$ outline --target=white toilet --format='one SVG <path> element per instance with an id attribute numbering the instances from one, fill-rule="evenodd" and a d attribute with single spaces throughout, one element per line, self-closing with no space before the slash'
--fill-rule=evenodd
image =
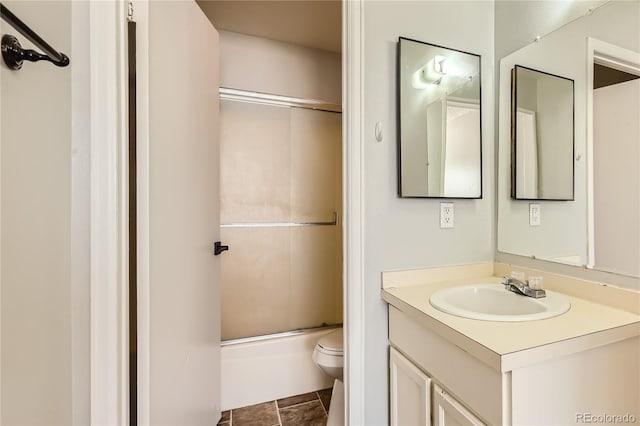
<path id="1" fill-rule="evenodd" d="M 333 377 L 342 380 L 343 378 L 343 328 L 339 328 L 321 337 L 318 341 L 313 352 L 313 360 L 324 372 Z"/>
<path id="2" fill-rule="evenodd" d="M 327 426 L 344 426 L 344 402 L 343 373 L 344 360 L 343 351 L 343 328 L 339 328 L 321 337 L 318 341 L 313 352 L 312 359 L 325 373 L 335 378 L 329 410 L 328 417 Z"/>

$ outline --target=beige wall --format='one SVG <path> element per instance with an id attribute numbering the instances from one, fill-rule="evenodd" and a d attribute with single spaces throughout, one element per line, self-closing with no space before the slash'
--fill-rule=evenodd
<path id="1" fill-rule="evenodd" d="M 89 30 L 89 2 L 73 2 L 71 7 L 72 11 L 72 37 L 71 56 L 73 60 L 70 66 L 71 73 L 72 129 L 71 212 L 71 312 L 72 376 L 72 420 L 74 425 L 87 424 L 90 420 L 90 285 L 90 186 L 91 182 L 90 163 L 90 97 Z"/>
<path id="2" fill-rule="evenodd" d="M 221 104 L 221 223 L 274 222 L 324 222 L 333 220 L 333 212 L 341 213 L 341 114 L 307 109 L 224 100 Z M 305 226 L 300 227 L 222 228 L 222 240 L 232 248 L 222 258 L 222 336 L 224 340 L 342 322 L 341 231 L 340 226 Z M 228 32 L 221 32 L 221 86 L 245 90 L 341 103 L 341 63 L 339 54 Z"/>
<path id="3" fill-rule="evenodd" d="M 71 274 L 72 125 L 71 68 L 59 68 L 45 62 L 25 63 L 21 71 L 11 71 L 2 63 L 0 70 L 1 114 L 0 119 L 0 182 L 1 209 L 0 218 L 1 262 L 0 271 L 1 299 L 1 424 L 13 425 L 26 424 L 67 425 L 72 423 L 72 297 Z M 15 14 L 45 37 L 51 45 L 69 55 L 71 48 L 71 2 L 43 2 L 3 1 Z M 2 33 L 18 34 L 3 21 L 1 22 Z M 87 309 L 88 300 L 73 302 Z M 24 47 L 32 47 L 20 37 Z M 88 338 L 85 349 L 88 356 Z"/>

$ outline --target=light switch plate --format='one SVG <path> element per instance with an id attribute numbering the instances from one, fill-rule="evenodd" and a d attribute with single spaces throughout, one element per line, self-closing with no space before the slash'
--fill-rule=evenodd
<path id="1" fill-rule="evenodd" d="M 541 224 L 541 208 L 540 204 L 536 203 L 530 203 L 529 206 L 529 225 L 532 226 L 540 226 Z"/>
<path id="2" fill-rule="evenodd" d="M 454 228 L 454 203 L 440 203 L 440 228 Z"/>

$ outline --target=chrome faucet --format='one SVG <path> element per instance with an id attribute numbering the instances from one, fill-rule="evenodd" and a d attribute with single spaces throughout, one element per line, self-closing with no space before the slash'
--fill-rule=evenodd
<path id="1" fill-rule="evenodd" d="M 545 290 L 541 289 L 534 289 L 530 287 L 527 280 L 521 281 L 515 278 L 511 277 L 503 276 L 502 283 L 505 287 L 505 289 L 524 296 L 535 298 L 541 298 L 546 296 Z"/>

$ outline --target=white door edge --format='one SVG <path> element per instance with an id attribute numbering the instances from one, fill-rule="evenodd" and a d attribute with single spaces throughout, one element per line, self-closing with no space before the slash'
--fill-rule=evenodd
<path id="1" fill-rule="evenodd" d="M 343 182 L 344 230 L 343 234 L 344 270 L 343 282 L 345 343 L 345 424 L 362 425 L 365 420 L 365 401 L 364 382 L 365 376 L 364 327 L 365 323 L 364 288 L 364 195 L 363 187 L 364 175 L 363 161 L 364 91 L 363 69 L 364 65 L 364 37 L 363 12 L 364 2 L 361 0 L 343 1 L 343 32 L 342 49 L 343 99 Z"/>

